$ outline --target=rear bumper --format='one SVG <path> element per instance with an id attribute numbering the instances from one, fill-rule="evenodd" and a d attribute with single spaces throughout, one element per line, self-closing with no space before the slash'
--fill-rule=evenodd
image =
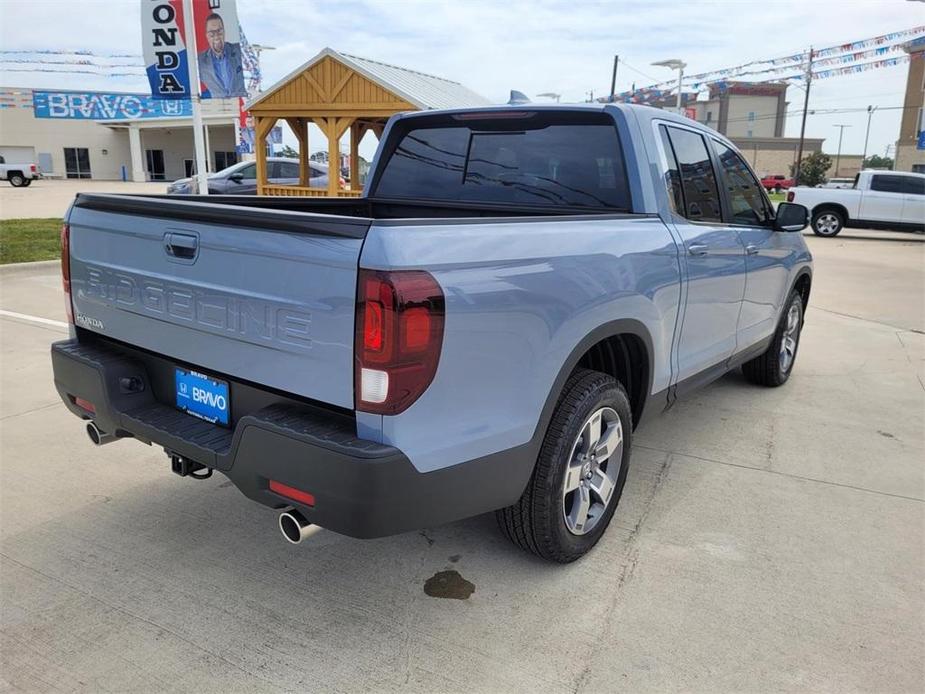
<path id="1" fill-rule="evenodd" d="M 272 508 L 298 507 L 311 522 L 333 531 L 360 538 L 379 537 L 456 520 L 510 505 L 520 496 L 535 459 L 532 444 L 429 473 L 419 473 L 400 449 L 357 438 L 353 418 L 283 398 L 237 419 L 232 428 L 219 427 L 191 417 L 157 400 L 147 361 L 106 345 L 82 343 L 74 338 L 51 345 L 55 385 L 66 406 L 78 417 L 94 420 L 104 432 L 124 432 L 225 474 L 247 497 Z M 269 490 L 270 479 L 313 494 L 315 506 L 298 504 Z M 74 402 L 75 397 L 91 402 L 96 410 L 93 416 Z M 131 392 L 127 379 L 137 379 L 145 388 Z"/>

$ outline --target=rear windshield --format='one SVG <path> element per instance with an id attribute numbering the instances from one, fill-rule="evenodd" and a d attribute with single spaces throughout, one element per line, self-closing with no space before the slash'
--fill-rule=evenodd
<path id="1" fill-rule="evenodd" d="M 472 119 L 466 116 L 409 119 L 396 125 L 399 130 L 390 140 L 396 144 L 383 154 L 386 161 L 373 194 L 377 198 L 479 202 L 537 206 L 617 209 L 627 211 L 631 207 L 619 141 L 613 120 L 601 113 L 579 114 L 537 112 L 502 118 Z"/>

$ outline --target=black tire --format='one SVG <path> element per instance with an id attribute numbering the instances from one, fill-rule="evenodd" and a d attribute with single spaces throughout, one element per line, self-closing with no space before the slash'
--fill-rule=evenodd
<path id="1" fill-rule="evenodd" d="M 794 289 L 788 298 L 770 346 L 763 354 L 743 364 L 742 369 L 744 375 L 747 380 L 755 384 L 770 387 L 780 386 L 787 382 L 791 374 L 796 360 L 803 323 L 803 303 L 800 294 Z M 790 335 L 794 338 L 789 364 L 782 356 L 783 343 L 789 333 L 789 319 L 792 309 L 796 316 L 795 334 Z"/>
<path id="2" fill-rule="evenodd" d="M 33 180 L 34 179 L 25 179 L 23 185 L 23 187 L 28 187 L 32 184 Z"/>
<path id="3" fill-rule="evenodd" d="M 814 234 L 823 237 L 832 237 L 837 236 L 844 227 L 846 221 L 843 213 L 835 209 L 827 208 L 829 209 L 814 210 L 811 224 Z"/>
<path id="4" fill-rule="evenodd" d="M 495 512 L 502 531 L 512 542 L 527 551 L 554 562 L 565 563 L 575 561 L 593 548 L 606 530 L 622 495 L 630 460 L 632 437 L 632 417 L 629 399 L 623 386 L 608 374 L 577 368 L 565 385 L 548 428 L 531 478 L 519 501 L 514 505 Z M 608 501 L 590 529 L 582 535 L 572 533 L 566 524 L 564 491 L 565 479 L 573 449 L 589 418 L 601 408 L 610 408 L 618 415 L 622 429 L 622 452 L 618 450 L 607 463 L 607 467 L 619 459 L 620 466 Z"/>
<path id="5" fill-rule="evenodd" d="M 11 186 L 16 187 L 20 187 L 24 186 L 25 178 L 21 173 L 16 172 L 12 172 L 8 175 Z"/>

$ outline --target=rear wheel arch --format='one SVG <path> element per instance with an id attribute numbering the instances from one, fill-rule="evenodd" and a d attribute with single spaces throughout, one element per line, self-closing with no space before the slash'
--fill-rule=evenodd
<path id="1" fill-rule="evenodd" d="M 630 400 L 634 427 L 639 422 L 647 403 L 651 390 L 654 372 L 654 353 L 652 339 L 647 328 L 640 321 L 633 319 L 619 319 L 599 326 L 576 344 L 561 368 L 546 399 L 533 441 L 542 440 L 556 405 L 571 374 L 578 368 L 585 368 L 609 374 L 624 385 Z"/>
<path id="2" fill-rule="evenodd" d="M 812 272 L 808 269 L 803 269 L 797 276 L 792 284 L 791 289 L 787 294 L 789 298 L 791 291 L 797 291 L 800 295 L 802 300 L 804 316 L 808 307 L 812 283 Z"/>
<path id="3" fill-rule="evenodd" d="M 834 211 L 841 215 L 846 223 L 850 220 L 850 216 L 846 207 L 838 203 L 820 203 L 813 208 L 811 214 L 813 217 L 818 214 L 825 211 Z"/>

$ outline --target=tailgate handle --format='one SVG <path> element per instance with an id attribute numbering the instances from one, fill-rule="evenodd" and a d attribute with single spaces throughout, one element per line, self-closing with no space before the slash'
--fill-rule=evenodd
<path id="1" fill-rule="evenodd" d="M 164 236 L 164 243 L 167 254 L 176 258 L 190 260 L 195 258 L 198 250 L 198 237 L 194 235 L 169 232 Z"/>

